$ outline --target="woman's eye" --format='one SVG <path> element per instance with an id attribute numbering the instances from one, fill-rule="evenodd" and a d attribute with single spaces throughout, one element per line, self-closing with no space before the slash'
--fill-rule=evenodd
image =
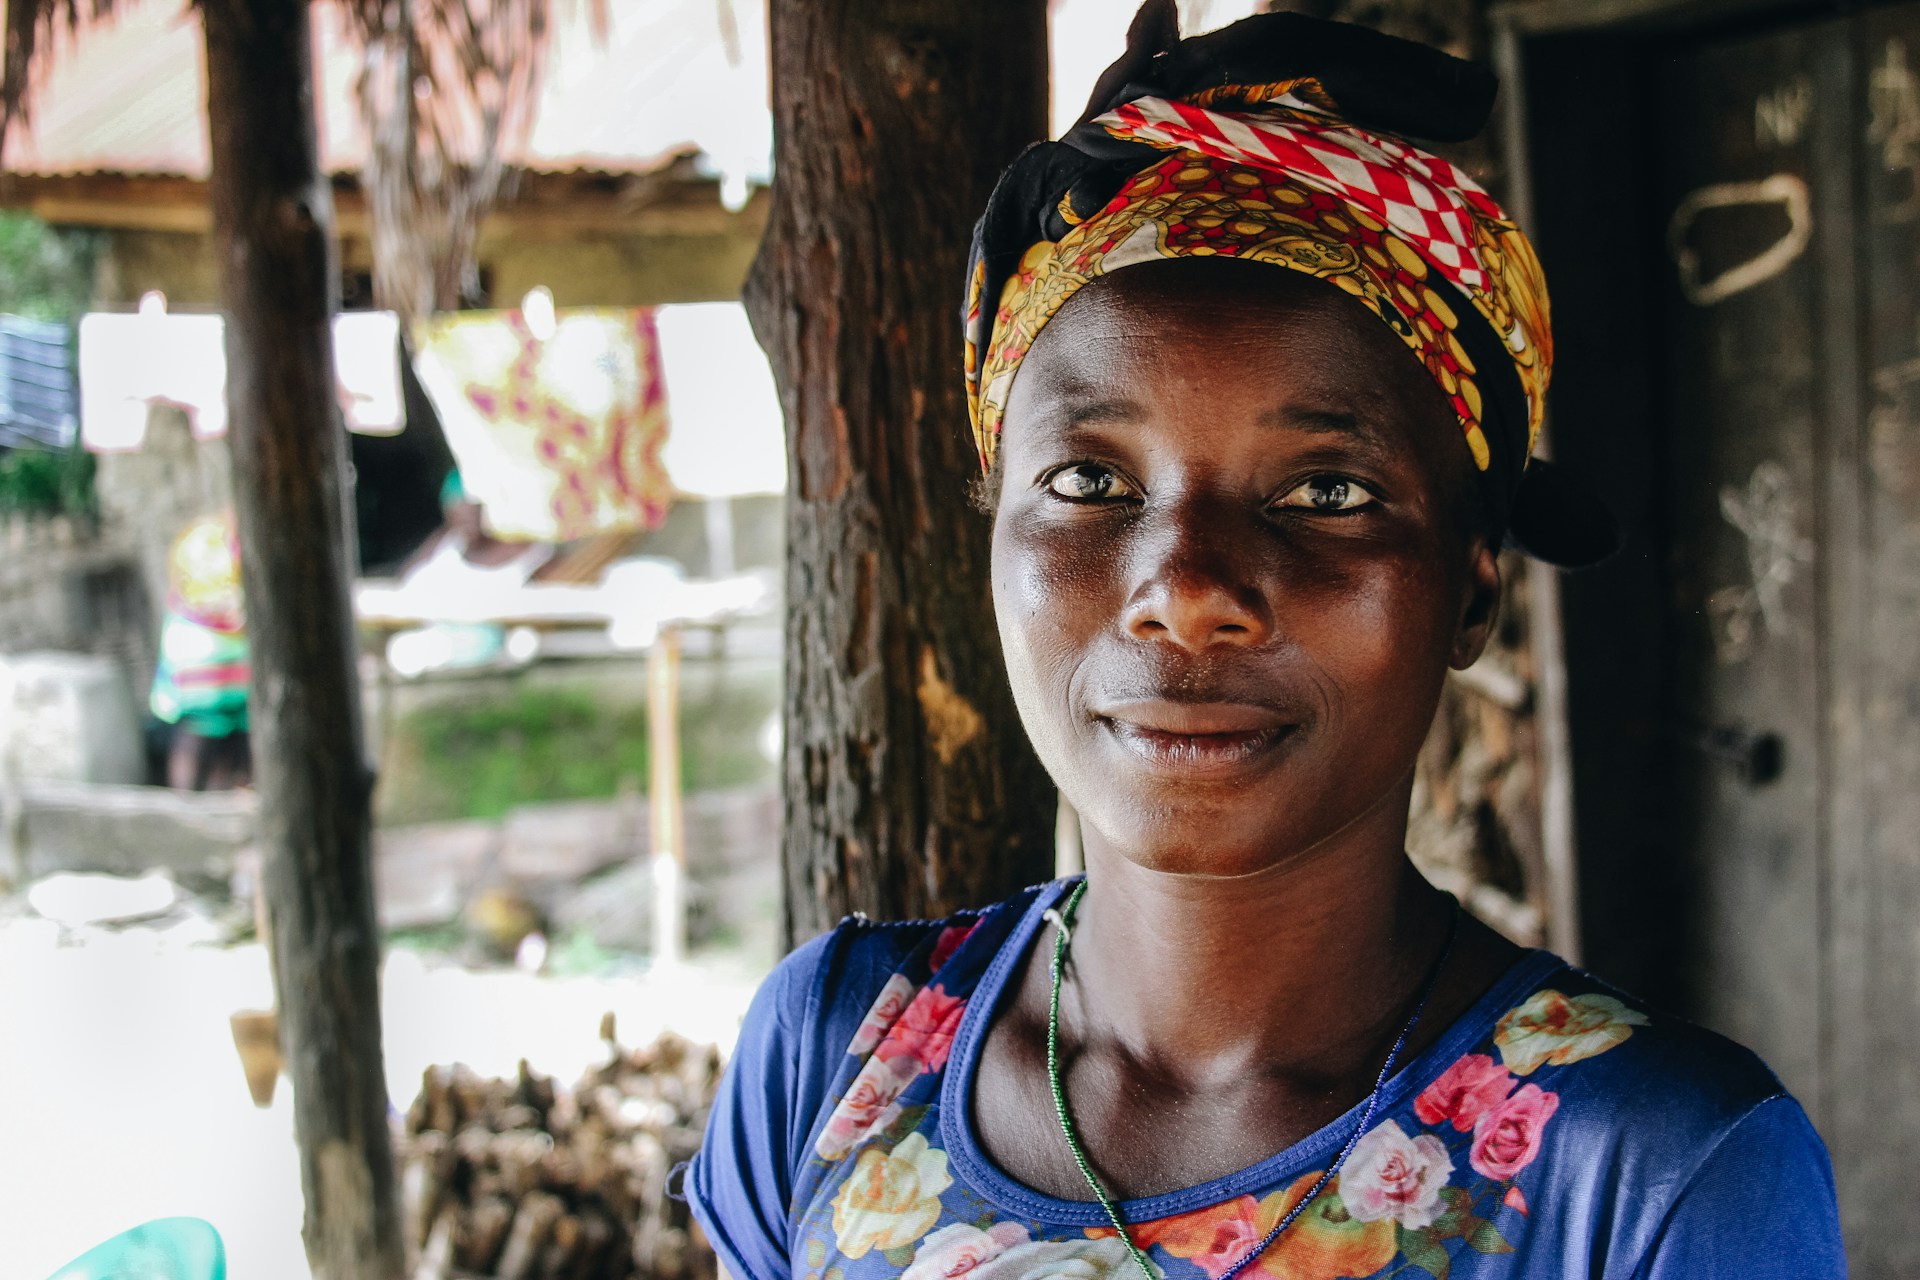
<path id="1" fill-rule="evenodd" d="M 1294 509 L 1318 512 L 1351 512 L 1373 504 L 1377 500 L 1366 488 L 1354 481 L 1338 475 L 1321 475 L 1311 477 L 1283 497 L 1277 505 Z"/>
<path id="2" fill-rule="evenodd" d="M 1133 489 L 1110 468 L 1092 463 L 1081 463 L 1062 468 L 1047 479 L 1047 487 L 1054 495 L 1070 501 L 1091 502 L 1133 496 Z"/>

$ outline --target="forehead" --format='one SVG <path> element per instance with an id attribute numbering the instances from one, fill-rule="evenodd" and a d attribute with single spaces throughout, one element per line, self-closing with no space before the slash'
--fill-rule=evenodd
<path id="1" fill-rule="evenodd" d="M 1143 263 L 1097 279 L 1078 291 L 1040 332 L 1016 376 L 1003 427 L 1012 436 L 1033 412 L 1049 412 L 1071 402 L 1131 396 L 1157 401 L 1203 402 L 1216 408 L 1242 403 L 1255 412 L 1298 410 L 1353 415 L 1384 426 L 1387 419 L 1419 434 L 1444 429 L 1450 417 L 1444 398 L 1403 343 L 1360 303 L 1321 279 L 1267 264 L 1188 258 Z"/>

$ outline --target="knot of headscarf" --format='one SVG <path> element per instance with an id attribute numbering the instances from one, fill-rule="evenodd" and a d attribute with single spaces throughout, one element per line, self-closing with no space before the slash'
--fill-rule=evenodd
<path id="1" fill-rule="evenodd" d="M 1104 75 L 1086 114 L 1060 141 L 1030 146 L 1002 177 L 974 231 L 965 312 L 968 399 L 982 467 L 990 467 L 1014 374 L 1044 325 L 1082 285 L 1125 266 L 1163 258 L 1218 256 L 1268 263 L 1321 278 L 1357 299 L 1399 335 L 1451 404 L 1495 513 L 1508 517 L 1542 420 L 1553 350 L 1544 280 L 1530 242 L 1483 189 L 1451 163 L 1408 142 L 1402 133 L 1458 142 L 1480 131 L 1497 87 L 1486 68 L 1366 29 L 1289 14 L 1262 15 L 1184 42 L 1172 28 L 1171 5 L 1153 0 L 1136 17 L 1125 56 Z"/>

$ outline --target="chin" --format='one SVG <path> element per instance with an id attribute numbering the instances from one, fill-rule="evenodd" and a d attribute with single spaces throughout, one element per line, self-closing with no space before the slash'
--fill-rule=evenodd
<path id="1" fill-rule="evenodd" d="M 1362 824 L 1396 823 L 1402 840 L 1411 798 L 1412 765 L 1393 775 L 1377 767 L 1391 752 L 1339 752 L 1333 761 L 1314 751 L 1310 739 L 1294 744 L 1307 750 L 1280 753 L 1260 768 L 1219 778 L 1170 777 L 1152 770 L 1117 767 L 1113 758 L 1080 759 L 1081 768 L 1053 771 L 1087 828 L 1090 855 L 1096 845 L 1142 869 L 1166 874 L 1216 878 L 1253 876 L 1301 861 Z"/>
<path id="2" fill-rule="evenodd" d="M 1106 849 L 1142 869 L 1164 874 L 1214 878 L 1238 878 L 1266 872 L 1313 848 L 1347 823 L 1332 815 L 1323 815 L 1300 803 L 1250 807 L 1244 789 L 1220 796 L 1205 795 L 1206 788 L 1188 788 L 1186 793 L 1157 800 L 1112 786 L 1084 803 L 1074 801 L 1083 821 Z"/>

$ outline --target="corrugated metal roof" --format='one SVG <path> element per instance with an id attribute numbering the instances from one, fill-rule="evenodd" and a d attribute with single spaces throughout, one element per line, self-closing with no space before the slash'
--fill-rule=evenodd
<path id="1" fill-rule="evenodd" d="M 561 0 L 556 4 L 549 59 L 536 126 L 521 163 L 537 171 L 650 172 L 690 148 L 703 152 L 721 172 L 765 180 L 770 150 L 763 6 L 755 0 L 609 0 L 611 23 L 603 43 L 589 31 L 586 0 Z M 182 0 L 133 0 L 111 21 L 82 28 L 77 39 L 60 30 L 52 63 L 34 101 L 33 127 L 7 138 L 4 169 L 44 176 L 104 173 L 203 178 L 209 173 L 204 56 L 198 20 Z M 331 174 L 357 170 L 365 149 L 351 87 L 359 62 L 335 3 L 318 0 L 313 9 L 322 166 Z"/>

